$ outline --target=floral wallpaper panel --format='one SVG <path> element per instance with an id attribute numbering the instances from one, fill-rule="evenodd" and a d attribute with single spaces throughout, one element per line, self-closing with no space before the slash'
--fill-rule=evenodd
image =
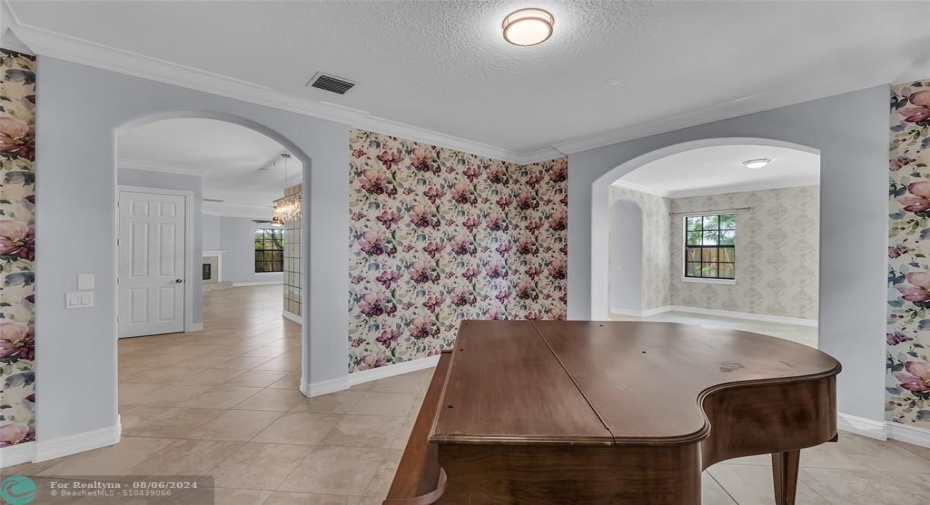
<path id="1" fill-rule="evenodd" d="M 887 393 L 886 416 L 888 420 L 930 430 L 930 312 L 930 195 L 930 79 L 894 86 L 891 95 L 891 122 L 889 203 L 890 209 L 889 240 L 887 362 Z"/>
<path id="2" fill-rule="evenodd" d="M 350 329 L 350 373 L 434 355 L 452 345 L 461 319 L 565 319 L 567 304 L 567 158 L 561 158 L 528 165 L 519 165 L 370 132 L 353 129 L 350 141 Z"/>
<path id="3" fill-rule="evenodd" d="M 35 58 L 0 48 L 0 283 L 0 390 L 0 448 L 35 440 L 35 413 L 34 281 L 34 210 L 35 200 L 34 141 L 35 119 Z"/>

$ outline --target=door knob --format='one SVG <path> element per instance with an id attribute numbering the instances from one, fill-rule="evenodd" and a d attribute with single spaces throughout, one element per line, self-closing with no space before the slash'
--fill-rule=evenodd
<path id="1" fill-rule="evenodd" d="M 176 278 L 175 283 L 181 283 L 184 281 L 181 279 L 177 279 Z"/>

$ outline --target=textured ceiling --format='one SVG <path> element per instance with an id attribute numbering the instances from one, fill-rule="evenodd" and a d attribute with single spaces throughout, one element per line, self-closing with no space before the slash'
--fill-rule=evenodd
<path id="1" fill-rule="evenodd" d="M 572 140 L 618 131 L 651 133 L 880 84 L 897 78 L 923 56 L 930 43 L 930 2 L 829 2 L 565 1 L 543 0 L 532 2 L 475 1 L 179 2 L 153 1 L 113 2 L 11 2 L 18 23 L 245 81 L 310 100 L 328 102 L 401 123 L 521 153 L 529 153 L 555 146 L 568 150 Z M 555 15 L 555 35 L 544 44 L 528 48 L 511 46 L 501 38 L 500 23 L 508 12 L 524 6 L 545 7 Z M 343 97 L 304 86 L 318 70 L 359 82 L 359 86 Z M 617 87 L 606 83 L 611 77 L 620 81 Z"/>
<path id="2" fill-rule="evenodd" d="M 282 197 L 285 184 L 285 168 L 279 154 L 286 152 L 285 148 L 273 140 L 250 129 L 230 123 L 206 119 L 171 119 L 149 123 L 132 129 L 120 135 L 117 142 L 120 167 L 203 174 L 203 198 L 225 200 L 221 203 L 204 202 L 204 211 L 215 214 L 270 219 L 274 199 Z M 288 186 L 300 182 L 301 163 L 292 157 L 287 164 Z"/>
<path id="3" fill-rule="evenodd" d="M 820 155 L 787 148 L 757 145 L 729 145 L 701 148 L 675 154 L 649 163 L 623 176 L 614 184 L 662 196 L 677 197 L 717 194 L 741 191 L 762 190 L 820 184 Z M 773 162 L 759 169 L 749 169 L 742 165 L 743 161 L 768 157 Z"/>

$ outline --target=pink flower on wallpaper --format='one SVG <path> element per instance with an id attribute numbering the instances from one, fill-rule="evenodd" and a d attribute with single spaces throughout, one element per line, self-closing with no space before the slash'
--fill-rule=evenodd
<path id="1" fill-rule="evenodd" d="M 565 206 L 567 206 L 568 202 L 567 197 L 567 193 L 566 193 L 559 199 L 559 203 L 560 203 Z"/>
<path id="2" fill-rule="evenodd" d="M 350 346 L 354 348 L 357 348 L 361 346 L 365 343 L 366 339 L 362 337 L 358 337 L 356 338 L 351 340 L 350 342 Z"/>
<path id="3" fill-rule="evenodd" d="M 33 327 L 11 322 L 2 322 L 0 325 L 0 358 L 16 358 L 24 360 L 35 360 L 35 339 Z"/>
<path id="4" fill-rule="evenodd" d="M 472 166 L 468 166 L 463 172 L 463 173 L 469 181 L 470 183 L 474 183 L 480 176 L 480 171 L 476 167 Z"/>
<path id="5" fill-rule="evenodd" d="M 542 174 L 538 172 L 531 172 L 527 177 L 525 183 L 531 188 L 535 188 L 542 182 L 544 178 Z"/>
<path id="6" fill-rule="evenodd" d="M 417 171 L 438 174 L 440 171 L 440 167 L 432 163 L 432 154 L 424 151 L 418 148 L 413 149 L 411 154 L 408 158 L 412 165 Z"/>
<path id="7" fill-rule="evenodd" d="M 906 371 L 900 371 L 892 373 L 900 382 L 900 386 L 905 389 L 917 393 L 930 393 L 930 364 L 923 361 L 907 361 L 904 365 Z"/>
<path id="8" fill-rule="evenodd" d="M 526 268 L 524 272 L 530 279 L 534 280 L 542 274 L 545 271 L 536 264 L 531 264 Z"/>
<path id="9" fill-rule="evenodd" d="M 517 285 L 514 292 L 517 298 L 526 300 L 529 299 L 533 300 L 538 299 L 538 295 L 532 283 L 528 281 L 520 281 Z"/>
<path id="10" fill-rule="evenodd" d="M 539 253 L 539 249 L 535 242 L 534 238 L 526 237 L 520 237 L 517 241 L 516 246 L 516 250 L 519 254 L 524 255 L 531 255 L 535 256 Z"/>
<path id="11" fill-rule="evenodd" d="M 416 283 L 425 283 L 431 281 L 435 282 L 438 281 L 438 276 L 433 276 L 431 265 L 418 261 L 416 261 L 411 264 L 408 275 L 411 280 Z"/>
<path id="12" fill-rule="evenodd" d="M 524 228 L 531 233 L 535 233 L 543 227 L 543 225 L 540 221 L 536 219 L 532 219 L 526 224 Z"/>
<path id="13" fill-rule="evenodd" d="M 914 340 L 913 338 L 907 335 L 900 331 L 894 331 L 896 332 L 886 334 L 886 341 L 889 346 L 899 345 L 899 344 Z"/>
<path id="14" fill-rule="evenodd" d="M 396 152 L 382 151 L 383 152 L 376 157 L 387 170 L 391 170 L 392 167 L 399 165 L 402 160 L 402 156 Z"/>
<path id="15" fill-rule="evenodd" d="M 930 181 L 919 181 L 908 184 L 907 189 L 912 196 L 902 196 L 895 199 L 904 206 L 904 210 L 910 212 L 918 213 L 925 212 L 930 209 Z"/>
<path id="16" fill-rule="evenodd" d="M 500 165 L 494 164 L 489 167 L 486 172 L 487 178 L 491 183 L 496 184 L 502 184 L 506 185 L 507 181 L 506 174 L 504 170 Z"/>
<path id="17" fill-rule="evenodd" d="M 401 215 L 395 211 L 384 211 L 376 217 L 376 220 L 382 224 L 387 230 L 390 230 L 392 226 L 398 224 L 401 220 Z"/>
<path id="18" fill-rule="evenodd" d="M 433 218 L 433 213 L 431 209 L 418 205 L 413 205 L 408 214 L 409 219 L 415 226 L 423 228 L 430 227 L 433 223 L 432 216 Z"/>
<path id="19" fill-rule="evenodd" d="M 461 274 L 461 276 L 470 282 L 472 281 L 480 275 L 480 271 L 472 267 L 467 267 Z"/>
<path id="20" fill-rule="evenodd" d="M 899 285 L 894 287 L 902 294 L 902 298 L 913 303 L 921 303 L 930 301 L 930 273 L 924 272 L 913 272 L 905 274 L 905 277 L 910 285 Z"/>
<path id="21" fill-rule="evenodd" d="M 449 301 L 456 306 L 465 306 L 472 305 L 476 302 L 476 298 L 470 290 L 459 287 L 454 287 Z"/>
<path id="22" fill-rule="evenodd" d="M 473 205 L 478 202 L 476 197 L 469 186 L 461 183 L 454 183 L 450 191 L 450 196 L 454 202 L 462 204 L 469 204 Z"/>
<path id="23" fill-rule="evenodd" d="M 903 245 L 899 245 L 888 248 L 888 256 L 893 259 L 913 251 L 913 249 Z"/>
<path id="24" fill-rule="evenodd" d="M 918 160 L 905 156 L 900 156 L 890 160 L 889 167 L 890 171 L 896 171 Z"/>
<path id="25" fill-rule="evenodd" d="M 548 267 L 548 272 L 550 276 L 554 279 L 562 280 L 566 278 L 567 273 L 567 269 L 566 260 L 559 258 L 551 261 Z"/>
<path id="26" fill-rule="evenodd" d="M 378 232 L 366 231 L 358 242 L 359 248 L 368 255 L 377 256 L 384 254 L 391 255 L 396 253 L 396 248 L 392 245 L 388 244 L 386 236 L 384 232 Z"/>
<path id="27" fill-rule="evenodd" d="M 566 310 L 563 308 L 553 308 L 549 310 L 549 314 L 552 319 L 559 320 L 566 320 Z"/>
<path id="28" fill-rule="evenodd" d="M 422 303 L 423 307 L 427 309 L 430 313 L 434 313 L 441 306 L 444 301 L 444 298 L 440 296 L 430 296 Z"/>
<path id="29" fill-rule="evenodd" d="M 358 307 L 362 314 L 370 317 L 393 313 L 395 311 L 391 305 L 387 303 L 385 292 L 379 292 L 377 293 L 366 293 L 362 296 L 362 300 L 358 303 Z"/>
<path id="30" fill-rule="evenodd" d="M 356 274 L 357 275 L 353 275 L 350 279 L 350 282 L 355 285 L 357 285 L 363 282 L 365 278 L 364 276 Z"/>
<path id="31" fill-rule="evenodd" d="M 500 231 L 505 228 L 503 218 L 501 215 L 495 212 L 490 212 L 487 216 L 485 220 L 486 225 L 490 230 L 495 231 Z"/>
<path id="32" fill-rule="evenodd" d="M 12 220 L 5 219 L 0 222 L 0 256 L 15 256 L 22 260 L 35 261 L 35 246 L 34 227 L 23 224 Z"/>
<path id="33" fill-rule="evenodd" d="M 480 226 L 481 222 L 473 217 L 469 216 L 467 219 L 462 222 L 462 224 L 470 233 L 474 233 L 476 229 Z"/>
<path id="34" fill-rule="evenodd" d="M 490 260 L 486 269 L 486 271 L 489 278 L 494 279 L 503 278 L 507 277 L 507 273 L 505 268 L 503 264 L 495 260 Z"/>
<path id="35" fill-rule="evenodd" d="M 904 108 L 898 111 L 904 117 L 904 121 L 914 123 L 930 121 L 930 90 L 923 90 L 911 94 L 907 99 L 913 107 Z"/>
<path id="36" fill-rule="evenodd" d="M 534 311 L 529 311 L 524 315 L 524 319 L 527 320 L 539 320 L 540 318 L 538 313 Z"/>
<path id="37" fill-rule="evenodd" d="M 427 253 L 429 257 L 435 259 L 435 257 L 445 249 L 445 244 L 439 242 L 429 241 L 425 247 L 424 245 L 423 251 Z"/>
<path id="38" fill-rule="evenodd" d="M 406 196 L 408 196 L 414 193 L 415 193 L 415 189 L 412 187 L 406 187 L 405 189 L 404 187 L 403 194 Z"/>
<path id="39" fill-rule="evenodd" d="M 364 213 L 360 212 L 353 212 L 350 217 L 352 221 L 360 221 L 366 217 Z"/>
<path id="40" fill-rule="evenodd" d="M 548 174 L 550 181 L 555 183 L 559 183 L 563 182 L 567 180 L 568 173 L 568 169 L 567 162 L 563 161 L 555 164 L 551 167 Z"/>
<path id="41" fill-rule="evenodd" d="M 429 186 L 422 194 L 430 201 L 430 203 L 435 205 L 445 194 L 444 192 L 437 188 L 433 186 Z"/>
<path id="42" fill-rule="evenodd" d="M 512 198 L 508 196 L 502 196 L 497 199 L 496 203 L 501 210 L 501 211 L 505 211 L 513 202 Z"/>
<path id="43" fill-rule="evenodd" d="M 452 239 L 451 248 L 452 252 L 458 255 L 474 254 L 476 250 L 475 246 L 472 240 L 468 237 L 457 235 Z"/>
<path id="44" fill-rule="evenodd" d="M 34 160 L 35 152 L 35 132 L 34 127 L 15 118 L 6 115 L 0 118 L 0 152 L 14 154 L 19 157 L 29 160 Z"/>
<path id="45" fill-rule="evenodd" d="M 380 344 L 386 349 L 390 349 L 392 345 L 397 342 L 401 335 L 400 333 L 392 329 L 387 329 L 389 330 L 382 331 L 380 335 L 376 337 L 376 341 Z"/>
<path id="46" fill-rule="evenodd" d="M 524 192 L 519 193 L 515 200 L 515 204 L 518 209 L 525 210 L 529 210 L 536 209 L 540 206 L 534 195 L 528 192 L 524 191 Z"/>
<path id="47" fill-rule="evenodd" d="M 496 307 L 491 307 L 486 311 L 484 319 L 489 320 L 501 320 L 506 318 L 505 314 L 500 308 Z"/>
<path id="48" fill-rule="evenodd" d="M 386 359 L 382 356 L 368 354 L 363 357 L 361 363 L 357 367 L 358 371 L 370 370 L 368 369 L 378 368 L 386 365 L 387 363 Z"/>
<path id="49" fill-rule="evenodd" d="M 398 280 L 403 276 L 392 270 L 383 270 L 375 279 L 386 289 L 390 289 L 392 285 L 396 284 Z"/>
<path id="50" fill-rule="evenodd" d="M 29 438 L 31 430 L 27 425 L 11 423 L 0 424 L 0 448 L 2 448 L 18 444 Z"/>
<path id="51" fill-rule="evenodd" d="M 408 331 L 414 339 L 423 339 L 432 335 L 432 324 L 428 319 L 422 318 L 415 318 L 410 322 L 410 326 Z"/>
<path id="52" fill-rule="evenodd" d="M 512 248 L 512 244 L 508 241 L 504 241 L 499 243 L 495 250 L 498 252 L 499 256 L 503 258 L 508 255 Z"/>
<path id="53" fill-rule="evenodd" d="M 356 148 L 351 153 L 353 157 L 357 159 L 365 156 L 366 154 L 365 150 L 364 150 L 360 148 Z"/>
<path id="54" fill-rule="evenodd" d="M 562 231 L 567 229 L 567 214 L 564 210 L 553 214 L 549 219 L 549 226 L 551 230 L 558 231 Z"/>
<path id="55" fill-rule="evenodd" d="M 396 194 L 396 189 L 388 182 L 386 174 L 380 171 L 373 169 L 365 169 L 359 180 L 362 189 L 371 194 L 377 195 L 388 194 Z"/>
<path id="56" fill-rule="evenodd" d="M 502 304 L 506 304 L 507 300 L 511 297 L 512 293 L 509 288 L 505 288 L 500 290 L 495 294 L 495 298 Z"/>

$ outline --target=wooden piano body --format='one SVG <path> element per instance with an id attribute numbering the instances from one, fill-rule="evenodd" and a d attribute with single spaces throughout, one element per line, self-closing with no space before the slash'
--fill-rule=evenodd
<path id="1" fill-rule="evenodd" d="M 841 365 L 823 352 L 792 342 L 756 334 L 666 323 L 554 321 L 464 321 L 453 349 L 443 353 L 384 505 L 471 504 L 536 504 L 700 505 L 702 470 L 722 460 L 751 455 L 772 454 L 776 502 L 780 505 L 794 504 L 800 450 L 836 439 L 836 406 L 835 377 Z"/>

